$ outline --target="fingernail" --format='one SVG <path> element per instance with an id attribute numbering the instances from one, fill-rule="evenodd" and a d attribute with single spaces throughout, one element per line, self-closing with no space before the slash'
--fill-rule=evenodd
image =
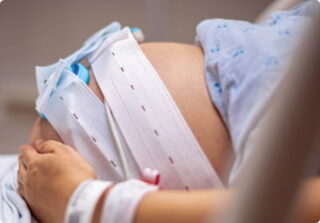
<path id="1" fill-rule="evenodd" d="M 44 141 L 43 139 L 39 139 L 35 141 L 35 145 L 37 146 L 41 145 Z"/>

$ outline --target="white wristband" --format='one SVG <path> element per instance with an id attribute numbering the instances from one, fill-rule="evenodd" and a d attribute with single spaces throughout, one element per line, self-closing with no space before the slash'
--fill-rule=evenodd
<path id="1" fill-rule="evenodd" d="M 108 182 L 96 180 L 87 180 L 80 184 L 77 188 L 73 193 L 70 199 L 69 199 L 64 219 L 64 223 L 91 223 L 93 214 L 97 203 L 102 194 L 107 188 L 113 184 L 112 182 Z"/>
<path id="2" fill-rule="evenodd" d="M 134 220 L 136 210 L 138 205 L 140 201 L 146 193 L 158 190 L 158 187 L 138 180 L 130 180 L 117 184 L 111 189 L 104 204 L 102 215 L 100 222 L 103 223 L 105 222 L 110 223 L 132 223 Z"/>

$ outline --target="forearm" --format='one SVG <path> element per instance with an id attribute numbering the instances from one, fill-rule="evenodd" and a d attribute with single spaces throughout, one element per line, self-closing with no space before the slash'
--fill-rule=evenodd
<path id="1" fill-rule="evenodd" d="M 98 223 L 100 222 L 101 214 L 102 216 L 103 205 L 105 201 L 106 197 L 107 199 L 108 190 L 110 189 L 107 189 L 100 198 L 96 206 L 93 217 L 92 218 L 92 223 Z"/>
<path id="2" fill-rule="evenodd" d="M 142 201 L 136 215 L 135 223 L 145 223 L 149 222 L 158 223 L 166 222 L 169 223 L 176 223 L 180 222 L 189 223 L 195 223 L 202 222 L 209 214 L 214 220 L 225 212 L 231 202 L 233 192 L 230 190 L 206 190 L 208 191 L 184 192 L 167 192 L 167 191 L 152 193 L 148 194 Z M 292 222 L 297 223 L 314 223 L 320 220 L 320 177 L 316 178 L 310 179 L 303 183 L 297 197 L 296 204 L 293 210 L 293 218 Z"/>
<path id="3" fill-rule="evenodd" d="M 298 193 L 296 205 L 294 207 L 293 213 L 293 218 L 292 222 L 297 223 L 314 223 L 319 221 L 320 219 L 320 177 L 310 179 L 305 182 L 302 186 L 299 193 Z"/>
<path id="4" fill-rule="evenodd" d="M 136 214 L 135 223 L 148 223 L 146 222 L 160 223 L 164 222 L 171 223 L 176 223 L 180 222 L 189 223 L 194 223 L 203 222 L 210 212 L 210 216 L 214 218 L 212 222 L 227 211 L 233 195 L 235 193 L 230 190 L 207 190 L 205 191 L 184 192 L 174 191 L 168 191 L 156 192 L 146 195 L 140 204 Z M 297 223 L 314 223 L 320 220 L 320 177 L 316 178 L 310 179 L 303 183 L 299 192 L 298 193 L 296 203 L 293 210 L 293 218 L 292 222 Z"/>
<path id="5" fill-rule="evenodd" d="M 147 194 L 142 201 L 136 213 L 135 223 L 146 223 L 148 222 L 159 223 L 165 222 L 170 223 L 181 223 L 179 222 L 190 223 L 202 222 L 210 212 L 214 216 L 219 216 L 226 208 L 231 196 L 231 192 L 226 190 L 204 190 L 202 191 L 194 191 L 190 192 L 182 191 L 163 191 Z"/>
<path id="6" fill-rule="evenodd" d="M 213 216 L 217 216 L 224 211 L 230 197 L 230 191 L 222 190 L 202 190 L 200 191 L 187 192 L 185 191 L 160 191 L 148 193 L 142 200 L 137 210 L 134 223 L 145 223 L 150 222 L 157 223 L 161 223 L 165 222 L 170 223 L 179 223 L 177 222 L 191 223 L 202 222 L 206 218 L 208 214 L 214 212 Z M 93 223 L 99 223 L 101 218 L 103 206 L 109 190 L 109 188 L 102 196 L 97 204 L 93 218 Z"/>
<path id="7" fill-rule="evenodd" d="M 162 191 L 152 192 L 146 195 L 141 201 L 136 213 L 134 223 L 146 223 L 151 222 L 156 223 L 160 223 L 164 222 L 169 223 L 176 223 L 180 222 L 189 223 L 196 223 L 203 222 L 210 212 L 210 216 L 216 219 L 226 211 L 230 203 L 234 193 L 229 190 L 201 190 L 188 192 L 184 191 Z M 302 185 L 300 192 L 298 194 L 296 205 L 294 207 L 293 218 L 295 223 L 316 223 L 320 218 L 320 178 L 308 180 Z M 94 214 L 93 223 L 99 223 L 104 201 L 107 197 L 108 191 L 106 191 L 99 201 Z"/>

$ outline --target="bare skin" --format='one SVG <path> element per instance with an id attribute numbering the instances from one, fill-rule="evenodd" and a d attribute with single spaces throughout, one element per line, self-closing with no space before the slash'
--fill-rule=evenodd
<path id="1" fill-rule="evenodd" d="M 211 100 L 206 85 L 204 73 L 204 58 L 202 50 L 196 46 L 172 43 L 147 43 L 140 45 L 143 51 L 156 69 L 172 96 L 197 139 L 210 162 L 217 172 L 224 178 L 227 176 L 227 167 L 228 159 L 233 156 L 228 132 L 217 110 Z"/>
<path id="2" fill-rule="evenodd" d="M 204 60 L 203 53 L 199 47 L 190 45 L 170 43 L 147 43 L 140 45 L 143 51 L 155 68 L 174 99 L 211 164 L 222 178 L 226 178 L 227 174 L 227 168 L 223 164 L 229 163 L 226 161 L 232 154 L 229 135 L 222 121 L 218 112 L 212 103 L 208 92 L 204 78 Z M 36 155 L 36 154 L 29 145 L 22 148 L 22 155 L 25 157 L 35 157 L 39 158 L 38 163 L 51 163 L 51 167 L 55 159 L 59 161 L 59 166 L 65 170 L 69 168 L 73 169 L 68 162 L 63 163 L 63 160 L 56 158 L 63 152 L 56 152 L 52 147 L 64 148 L 64 146 L 55 142 L 50 141 L 40 147 L 35 143 L 37 139 L 62 141 L 50 123 L 38 117 L 33 128 L 30 139 L 30 145 L 33 145 L 41 154 L 50 151 L 50 156 L 45 158 Z M 34 190 L 21 189 L 20 193 L 24 195 L 30 206 L 36 216 L 46 222 L 57 222 L 61 221 L 62 216 L 58 217 L 57 213 L 48 211 L 45 216 L 41 214 L 46 211 L 40 209 L 37 205 L 33 205 L 32 201 L 36 196 Z M 80 182 L 81 177 L 72 177 L 68 186 L 59 185 L 58 181 L 51 182 L 56 188 L 67 187 L 61 195 L 63 197 L 70 197 L 72 192 Z M 92 74 L 89 86 L 99 99 L 103 100 L 103 96 Z M 20 175 L 20 179 L 28 178 L 31 182 L 34 176 L 30 173 L 28 176 L 26 167 Z M 89 179 L 95 177 L 90 168 L 88 168 L 87 163 L 83 162 L 86 165 L 82 168 L 88 170 L 86 175 Z M 21 180 L 21 188 L 28 188 L 28 180 Z M 58 201 L 61 207 L 65 207 L 67 203 L 67 199 L 61 199 Z M 49 194 L 54 193 L 46 188 L 38 189 L 46 192 L 42 194 Z M 97 222 L 101 213 L 97 211 L 93 219 Z M 22 163 L 29 163 L 20 159 L 20 166 L 27 167 Z M 98 211 L 101 206 L 103 200 L 101 200 L 97 208 Z M 70 147 L 66 147 L 63 151 L 70 151 Z M 62 155 L 66 158 L 70 153 Z M 30 169 L 38 169 L 31 165 Z M 60 172 L 59 167 L 55 172 Z M 202 193 L 204 199 L 206 193 Z M 29 177 L 22 177 L 25 175 Z M 76 157 L 75 160 L 80 158 Z"/>
<path id="3" fill-rule="evenodd" d="M 161 78 L 168 89 L 183 115 L 210 162 L 220 176 L 225 179 L 228 171 L 226 164 L 232 156 L 232 151 L 228 132 L 217 110 L 211 101 L 204 78 L 204 59 L 203 54 L 200 48 L 192 45 L 172 43 L 145 43 L 140 45 L 143 51 L 158 72 Z M 38 139 L 62 141 L 50 123 L 38 117 L 31 134 L 30 141 L 31 146 Z M 92 74 L 89 86 L 96 95 L 103 101 L 103 96 Z"/>
<path id="4" fill-rule="evenodd" d="M 21 147 L 21 155 L 19 158 L 19 168 L 18 177 L 19 187 L 18 191 L 28 203 L 29 207 L 33 214 L 40 222 L 49 223 L 54 223 L 63 222 L 64 213 L 70 196 L 79 184 L 86 180 L 95 178 L 95 173 L 93 167 L 72 148 L 56 141 L 46 141 L 44 142 L 39 140 L 33 144 L 37 150 L 34 150 L 32 146 L 26 145 Z M 81 173 L 82 174 L 73 174 L 76 172 Z"/>
<path id="5" fill-rule="evenodd" d="M 21 148 L 21 155 L 19 159 L 19 192 L 27 201 L 33 213 L 41 223 L 58 223 L 63 221 L 64 213 L 68 200 L 72 193 L 79 184 L 85 180 L 95 178 L 95 174 L 92 167 L 72 148 L 56 141 L 36 142 L 34 147 L 26 145 Z M 219 190 L 211 189 L 187 192 L 185 191 L 167 191 L 153 192 L 146 195 L 140 203 L 134 221 L 136 223 L 159 222 L 176 223 L 180 222 L 191 223 L 198 223 L 203 222 L 209 212 L 214 220 L 218 220 L 220 216 L 226 212 L 227 208 L 230 204 L 234 192 L 230 190 Z M 320 217 L 319 213 L 320 203 L 320 179 L 316 178 L 307 181 L 301 185 L 301 189 L 293 206 L 294 214 L 293 218 L 295 223 L 312 223 L 317 222 Z M 103 202 L 107 198 L 110 188 L 107 189 L 101 197 L 95 210 L 92 222 L 96 223 L 100 222 Z"/>
<path id="6" fill-rule="evenodd" d="M 21 152 L 19 176 L 19 191 L 27 201 L 35 216 L 43 223 L 54 223 L 62 221 L 67 202 L 73 191 L 83 180 L 95 178 L 95 174 L 91 166 L 71 148 L 61 143 L 56 142 L 61 140 L 49 123 L 39 118 L 36 122 L 31 135 L 30 144 L 22 147 Z M 218 113 L 211 103 L 205 84 L 203 74 L 203 57 L 200 48 L 180 44 L 150 43 L 141 46 L 147 56 L 156 68 L 199 142 L 208 158 L 220 175 L 224 175 L 223 163 L 227 162 L 228 153 L 230 153 L 230 140 L 226 129 L 222 122 Z M 232 192 L 227 190 L 212 190 L 186 192 L 182 191 L 164 191 L 150 193 L 143 198 L 136 213 L 135 223 L 154 222 L 184 222 L 189 223 L 202 222 L 210 211 L 216 219 L 225 211 L 232 197 Z M 297 222 L 316 222 L 318 215 L 320 196 L 319 192 L 320 180 L 316 179 L 305 184 L 302 188 L 296 207 L 296 216 Z M 96 206 L 93 222 L 99 222 L 103 203 L 109 193 L 107 189 Z M 102 96 L 93 78 L 89 86 L 101 100 Z M 40 138 L 47 140 L 52 139 L 57 141 L 34 142 Z"/>
<path id="7" fill-rule="evenodd" d="M 223 164 L 227 159 L 230 149 L 230 141 L 226 130 L 216 110 L 208 98 L 204 82 L 202 69 L 203 57 L 199 48 L 176 44 L 163 44 L 145 44 L 141 46 L 147 56 L 156 68 L 199 142 L 211 163 L 222 177 L 226 176 L 227 170 Z M 95 177 L 92 167 L 69 147 L 55 141 L 51 141 L 35 144 L 35 140 L 41 138 L 46 140 L 51 139 L 62 141 L 49 124 L 39 118 L 35 123 L 30 141 L 32 146 L 28 145 L 21 147 L 21 153 L 19 174 L 20 192 L 26 199 L 35 215 L 44 223 L 62 222 L 63 214 L 68 199 L 73 191 L 83 180 Z M 179 222 L 191 223 L 202 222 L 210 211 L 216 219 L 225 212 L 233 193 L 229 190 L 207 190 L 190 192 L 174 191 L 165 191 L 149 193 L 142 200 L 136 213 L 135 223 L 154 222 L 166 222 L 170 223 Z M 294 222 L 312 223 L 319 221 L 320 199 L 320 178 L 309 180 L 302 185 L 294 209 Z M 294 1 L 281 0 L 275 2 L 275 6 L 261 17 L 260 22 L 273 11 L 289 8 Z M 98 223 L 100 218 L 102 205 L 108 194 L 108 189 L 100 199 L 96 207 L 93 222 Z M 90 84 L 91 89 L 102 99 L 94 79 Z M 189 100 L 184 100 L 187 95 Z M 57 196 L 45 196 L 54 194 Z M 46 207 L 42 211 L 40 207 Z M 38 183 L 36 188 L 34 182 Z M 201 63 L 201 68 L 197 67 Z M 209 118 L 204 121 L 204 117 Z"/>

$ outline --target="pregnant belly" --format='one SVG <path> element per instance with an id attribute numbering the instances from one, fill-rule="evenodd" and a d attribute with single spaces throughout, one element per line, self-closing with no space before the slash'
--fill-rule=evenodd
<path id="1" fill-rule="evenodd" d="M 230 141 L 228 133 L 215 107 L 211 101 L 206 86 L 204 78 L 204 65 L 203 54 L 200 48 L 190 45 L 171 43 L 145 43 L 140 45 L 143 51 L 158 72 L 161 78 L 169 91 L 202 148 L 208 159 L 219 175 L 224 179 L 228 171 L 226 165 L 231 153 Z M 30 145 L 36 140 L 40 138 L 46 140 L 52 139 L 62 141 L 50 123 L 40 118 L 37 118 L 30 137 Z M 102 100 L 103 96 L 92 74 L 89 86 L 94 93 Z"/>
<path id="2" fill-rule="evenodd" d="M 140 45 L 145 54 L 156 69 L 183 115 L 210 162 L 221 177 L 225 178 L 228 172 L 228 164 L 231 160 L 228 158 L 232 157 L 232 150 L 230 144 L 230 140 L 228 132 L 217 110 L 211 100 L 206 85 L 204 75 L 204 57 L 201 48 L 191 45 L 172 43 L 145 43 Z"/>

